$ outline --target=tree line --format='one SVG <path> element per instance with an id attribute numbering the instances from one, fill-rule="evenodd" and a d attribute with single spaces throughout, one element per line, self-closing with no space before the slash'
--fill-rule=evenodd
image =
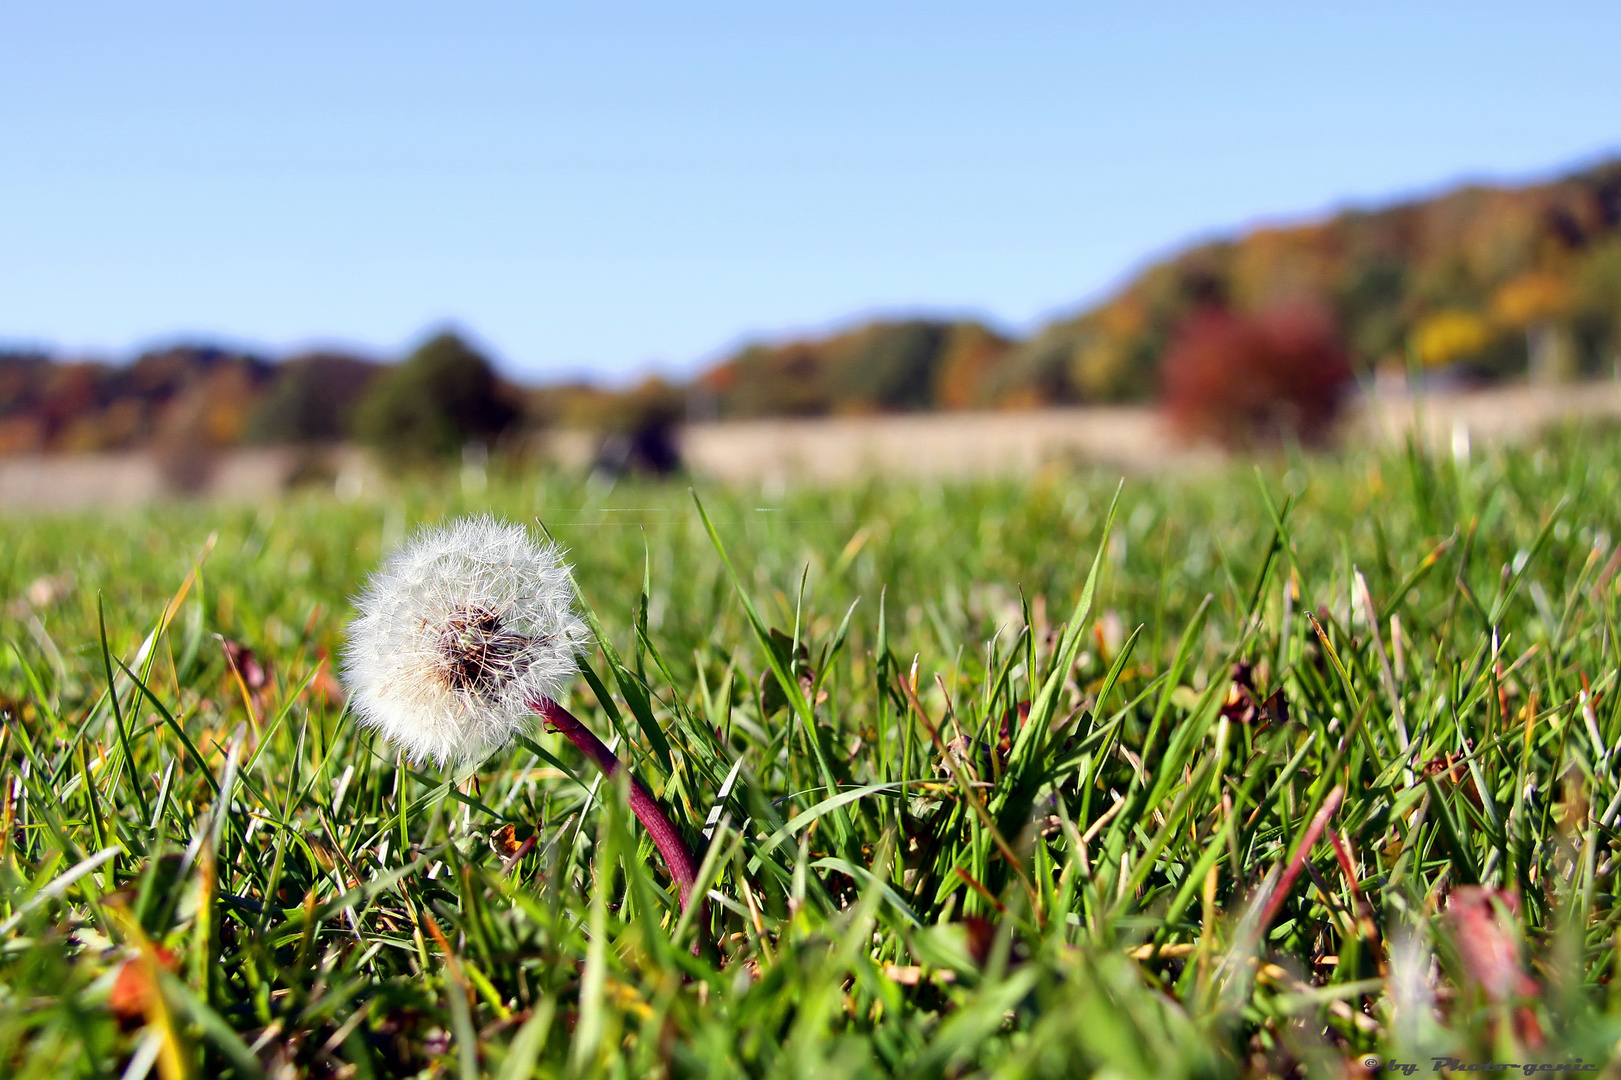
<path id="1" fill-rule="evenodd" d="M 1198 244 L 1152 265 L 1105 300 L 1019 338 L 974 320 L 919 318 L 874 321 L 814 338 L 752 343 L 684 383 L 651 378 L 629 389 L 566 382 L 524 387 L 501 376 L 487 356 L 454 332 L 436 332 L 397 363 L 324 351 L 273 362 L 217 347 L 177 347 L 149 352 L 124 365 L 62 359 L 37 352 L 0 353 L 0 453 L 365 441 L 401 463 L 453 456 L 471 441 L 495 446 L 546 426 L 584 427 L 621 437 L 657 456 L 657 433 L 686 421 L 1161 400 L 1185 430 L 1231 442 L 1326 437 L 1348 392 L 1386 377 L 1470 383 L 1526 377 L 1554 380 L 1615 374 L 1621 366 L 1621 160 L 1541 184 L 1519 187 L 1466 186 L 1431 197 Z"/>

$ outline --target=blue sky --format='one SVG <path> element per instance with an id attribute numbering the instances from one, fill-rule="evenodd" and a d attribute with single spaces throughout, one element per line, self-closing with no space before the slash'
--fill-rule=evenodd
<path id="1" fill-rule="evenodd" d="M 1145 260 L 1198 236 L 1438 188 L 1460 178 L 1532 179 L 1621 149 L 1621 4 L 1193 4 L 724 3 L 100 2 L 0 3 L 0 340 L 118 356 L 174 339 L 235 341 L 275 353 L 331 342 L 391 355 L 447 321 L 470 330 L 514 376 L 689 371 L 745 339 L 836 326 L 873 313 L 930 311 L 975 315 L 1018 333 L 1098 296 Z"/>

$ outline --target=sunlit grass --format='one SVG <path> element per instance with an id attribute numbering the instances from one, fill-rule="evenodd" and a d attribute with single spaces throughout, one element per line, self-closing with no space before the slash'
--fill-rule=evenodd
<path id="1" fill-rule="evenodd" d="M 344 504 L 312 493 L 261 509 L 173 505 L 133 516 L 13 519 L 0 526 L 0 1071 L 32 1077 L 150 1070 L 163 1075 L 656 1075 L 1159 1076 L 1338 1071 L 1374 1054 L 1402 1061 L 1604 1062 L 1620 1034 L 1609 989 L 1621 916 L 1612 899 L 1621 786 L 1617 781 L 1621 438 L 1593 432 L 1462 462 L 1414 453 L 1269 463 L 1214 476 L 1128 480 L 1051 471 L 1022 484 L 874 485 L 780 496 L 651 486 L 606 490 L 552 475 L 510 475 L 475 495 L 424 483 L 384 501 Z M 415 524 L 474 509 L 542 523 L 566 546 L 606 639 L 569 703 L 687 826 L 711 897 L 706 921 L 681 917 L 674 889 L 617 790 L 554 734 L 497 755 L 463 789 L 399 759 L 346 718 L 332 668 L 351 594 L 382 552 Z"/>

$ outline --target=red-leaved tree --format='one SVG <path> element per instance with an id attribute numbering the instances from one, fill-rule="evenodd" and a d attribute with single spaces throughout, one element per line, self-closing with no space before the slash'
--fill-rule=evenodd
<path id="1" fill-rule="evenodd" d="M 1306 305 L 1282 308 L 1250 316 L 1210 304 L 1196 310 L 1182 324 L 1164 358 L 1162 373 L 1163 402 L 1174 424 L 1186 435 L 1213 439 L 1234 446 L 1272 443 L 1291 436 L 1305 443 L 1323 444 L 1332 436 L 1332 423 L 1354 376 L 1349 358 L 1329 317 Z"/>

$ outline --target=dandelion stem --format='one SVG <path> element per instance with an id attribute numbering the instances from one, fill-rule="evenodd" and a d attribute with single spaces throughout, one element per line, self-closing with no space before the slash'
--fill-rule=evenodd
<path id="1" fill-rule="evenodd" d="M 678 887 L 683 913 L 695 900 L 694 891 L 697 875 L 697 865 L 679 831 L 641 782 L 632 776 L 630 780 L 630 802 L 632 810 L 652 838 Z M 597 736 L 565 708 L 549 698 L 541 697 L 531 705 L 543 718 L 549 729 L 561 733 L 611 777 L 622 767 L 619 759 Z"/>

